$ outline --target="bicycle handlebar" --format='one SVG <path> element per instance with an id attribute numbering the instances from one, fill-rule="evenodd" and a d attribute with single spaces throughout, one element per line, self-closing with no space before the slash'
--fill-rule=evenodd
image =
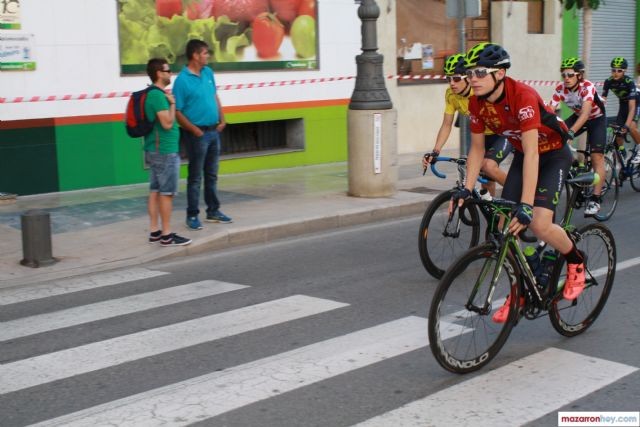
<path id="1" fill-rule="evenodd" d="M 464 158 L 456 158 L 443 156 L 439 156 L 432 160 L 430 167 L 433 174 L 439 178 L 446 179 L 446 175 L 438 170 L 436 166 L 437 162 L 448 162 L 455 163 L 460 166 L 466 165 L 468 159 Z M 478 176 L 478 180 L 481 184 L 485 184 L 489 181 L 486 179 Z"/>

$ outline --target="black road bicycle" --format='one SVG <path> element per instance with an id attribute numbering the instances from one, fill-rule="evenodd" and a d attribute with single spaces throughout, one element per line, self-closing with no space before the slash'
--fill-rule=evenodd
<path id="1" fill-rule="evenodd" d="M 620 127 L 614 124 L 609 124 L 610 131 L 605 148 L 605 175 L 602 179 L 601 204 L 600 211 L 592 217 L 599 221 L 606 221 L 612 216 L 617 206 L 619 198 L 619 191 L 622 186 L 623 181 L 629 178 L 635 191 L 640 191 L 640 170 L 637 165 L 632 165 L 631 161 L 637 150 L 634 143 L 632 154 L 626 162 L 621 152 L 617 148 L 616 137 L 621 136 L 626 138 Z M 575 161 L 569 171 L 568 180 L 592 169 L 591 156 L 589 147 L 585 150 L 571 150 L 581 155 L 585 159 L 582 163 Z M 588 186 L 581 188 L 571 208 L 580 209 L 587 204 L 593 193 L 593 186 Z M 569 207 L 569 183 L 565 181 L 564 195 L 555 211 L 563 218 L 567 215 Z"/>
<path id="2" fill-rule="evenodd" d="M 428 333 L 431 351 L 440 365 L 451 372 L 466 373 L 479 369 L 489 363 L 497 354 L 505 343 L 512 329 L 522 317 L 530 320 L 548 315 L 555 330 L 565 336 L 572 337 L 584 332 L 596 319 L 605 305 L 613 284 L 616 265 L 616 248 L 613 236 L 609 229 L 601 223 L 590 223 L 578 229 L 571 225 L 572 204 L 562 226 L 585 255 L 586 287 L 577 299 L 570 301 L 563 299 L 562 292 L 566 277 L 564 257 L 541 241 L 539 249 L 549 261 L 537 278 L 533 273 L 515 236 L 508 232 L 508 223 L 516 203 L 497 199 L 490 201 L 471 199 L 465 203 L 475 206 L 487 206 L 505 220 L 500 233 L 492 235 L 492 239 L 469 250 L 452 264 L 440 281 L 434 295 L 429 312 Z M 585 188 L 592 184 L 595 174 L 589 173 L 566 180 L 572 188 L 570 203 Z M 510 294 L 509 316 L 505 323 L 494 323 L 491 317 L 503 304 Z M 548 278 L 545 285 L 541 278 L 546 271 Z"/>
<path id="3" fill-rule="evenodd" d="M 494 208 L 491 204 L 466 205 L 463 209 L 456 209 L 451 217 L 448 210 L 452 194 L 463 186 L 466 178 L 466 158 L 458 158 L 439 156 L 431 164 L 431 169 L 434 175 L 445 180 L 446 175 L 440 172 L 435 165 L 439 162 L 448 162 L 456 165 L 458 175 L 455 187 L 438 194 L 430 203 L 423 216 L 419 229 L 418 243 L 420 258 L 424 267 L 431 276 L 438 279 L 442 277 L 452 261 L 469 249 L 479 244 L 481 233 L 481 226 L 480 215 L 486 219 L 485 239 L 496 227 Z M 474 188 L 471 197 L 477 201 L 487 197 L 489 193 L 484 193 Z M 526 234 L 520 237 L 526 242 L 536 242 L 535 237 Z M 488 182 L 483 178 L 479 178 L 479 182 L 484 183 Z"/>
<path id="4" fill-rule="evenodd" d="M 605 157 L 611 160 L 613 167 L 613 174 L 617 184 L 621 188 L 625 180 L 629 179 L 631 187 L 637 192 L 640 192 L 640 165 L 631 163 L 638 151 L 638 145 L 634 143 L 632 149 L 623 151 L 619 150 L 616 141 L 618 137 L 622 138 L 625 144 L 629 142 L 627 138 L 628 132 L 625 131 L 623 127 L 616 124 L 609 124 L 608 128 L 610 129 L 608 142 L 605 148 Z"/>

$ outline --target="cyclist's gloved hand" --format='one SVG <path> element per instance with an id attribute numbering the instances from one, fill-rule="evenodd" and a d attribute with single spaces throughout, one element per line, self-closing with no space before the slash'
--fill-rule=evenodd
<path id="1" fill-rule="evenodd" d="M 430 163 L 431 165 L 437 158 L 439 154 L 439 151 L 434 151 L 425 154 L 422 160 L 423 172 L 423 176 Z"/>
<path id="2" fill-rule="evenodd" d="M 452 193 L 452 195 L 451 199 L 455 206 L 457 206 L 459 200 L 464 200 L 462 201 L 469 199 L 471 196 L 471 191 L 466 188 L 458 188 L 457 190 Z"/>
<path id="3" fill-rule="evenodd" d="M 533 218 L 533 207 L 526 203 L 521 202 L 516 208 L 513 213 L 513 217 L 517 218 L 520 224 L 525 225 L 529 225 Z"/>

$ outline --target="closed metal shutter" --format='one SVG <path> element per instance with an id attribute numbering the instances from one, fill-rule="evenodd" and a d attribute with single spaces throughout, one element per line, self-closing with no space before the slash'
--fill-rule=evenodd
<path id="1" fill-rule="evenodd" d="M 600 2 L 600 7 L 592 12 L 593 21 L 592 32 L 591 64 L 586 64 L 588 79 L 594 82 L 602 82 L 611 75 L 610 68 L 611 59 L 617 56 L 624 56 L 630 64 L 627 72 L 633 79 L 636 60 L 635 56 L 636 34 L 636 12 L 637 4 L 636 0 L 608 0 Z M 606 112 L 608 117 L 616 116 L 619 106 L 617 97 L 609 92 Z M 582 52 L 583 38 L 582 18 L 580 13 L 579 52 Z M 602 93 L 602 87 L 598 86 L 598 94 Z"/>

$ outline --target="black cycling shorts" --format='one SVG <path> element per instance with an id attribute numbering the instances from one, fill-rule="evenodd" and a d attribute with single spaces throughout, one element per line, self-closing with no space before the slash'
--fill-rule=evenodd
<path id="1" fill-rule="evenodd" d="M 619 110 L 614 123 L 620 126 L 625 126 L 629 110 L 629 106 L 628 102 L 624 103 L 620 103 Z M 638 121 L 640 114 L 640 105 L 636 105 L 634 115 L 632 121 Z"/>
<path id="2" fill-rule="evenodd" d="M 506 138 L 500 135 L 485 135 L 485 153 L 484 158 L 493 160 L 499 165 L 513 150 L 512 145 L 508 142 Z"/>
<path id="3" fill-rule="evenodd" d="M 603 115 L 600 117 L 588 120 L 583 126 L 575 135 L 577 136 L 586 131 L 587 133 L 587 143 L 590 148 L 590 153 L 604 153 L 604 149 L 606 144 L 606 138 L 607 122 L 606 117 Z M 565 124 L 570 128 L 576 122 L 578 115 L 574 114 L 565 120 Z"/>
<path id="4" fill-rule="evenodd" d="M 571 152 L 566 144 L 559 149 L 540 154 L 539 158 L 538 177 L 534 201 L 534 206 L 546 208 L 554 211 L 560 199 L 560 196 L 564 186 L 563 184 L 566 178 L 573 159 Z M 521 200 L 523 180 L 523 168 L 524 154 L 518 151 L 514 151 L 514 155 L 511 166 L 508 173 L 502 193 L 502 198 L 513 201 L 520 202 Z"/>

